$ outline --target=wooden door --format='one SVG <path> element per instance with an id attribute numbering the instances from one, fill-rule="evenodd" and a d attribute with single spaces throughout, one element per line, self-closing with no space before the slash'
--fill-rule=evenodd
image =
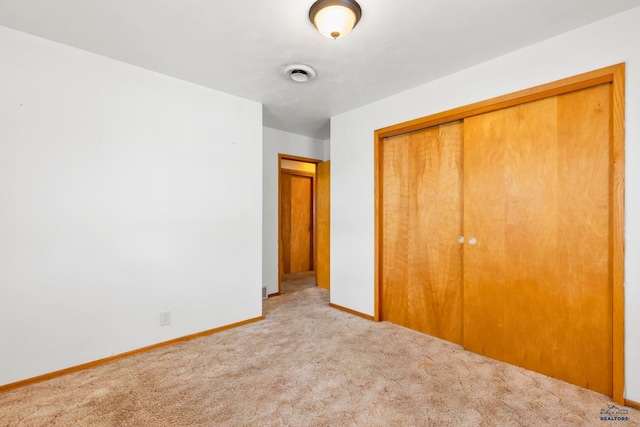
<path id="1" fill-rule="evenodd" d="M 454 122 L 386 139 L 383 146 L 382 182 L 382 237 L 383 241 L 381 277 L 381 313 L 382 319 L 457 343 L 462 343 L 462 246 L 456 240 L 462 233 L 462 149 L 463 140 L 462 122 Z"/>
<path id="2" fill-rule="evenodd" d="M 317 285 L 325 289 L 330 289 L 330 162 L 326 161 L 317 164 L 316 175 L 316 255 L 316 277 Z"/>
<path id="3" fill-rule="evenodd" d="M 464 122 L 464 225 L 466 241 L 464 253 L 464 345 L 467 349 L 573 383 L 608 395 L 612 395 L 612 296 L 610 264 L 610 85 L 606 84 L 468 118 Z M 477 244 L 469 244 L 469 238 L 476 238 Z"/>
<path id="4" fill-rule="evenodd" d="M 313 252 L 312 247 L 313 237 L 313 181 L 312 177 L 306 176 L 290 175 L 291 183 L 291 201 L 290 205 L 291 209 L 290 260 L 290 273 L 309 271 L 313 271 Z"/>
<path id="5" fill-rule="evenodd" d="M 282 172 L 280 179 L 280 216 L 281 256 L 282 274 L 286 274 L 313 270 L 313 176 L 299 175 L 295 172 Z"/>

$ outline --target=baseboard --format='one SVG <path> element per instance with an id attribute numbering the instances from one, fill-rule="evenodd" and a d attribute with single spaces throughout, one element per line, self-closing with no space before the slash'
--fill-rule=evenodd
<path id="1" fill-rule="evenodd" d="M 281 294 L 280 292 L 276 292 L 276 293 L 269 294 L 268 296 L 269 298 L 271 297 L 280 296 Z"/>
<path id="2" fill-rule="evenodd" d="M 640 410 L 640 403 L 626 399 L 625 400 L 625 405 L 629 407 L 635 408 Z"/>
<path id="3" fill-rule="evenodd" d="M 374 317 L 357 311 L 340 306 L 336 304 L 330 303 L 329 306 L 335 309 L 346 312 L 353 315 L 372 321 L 376 321 Z"/>
<path id="4" fill-rule="evenodd" d="M 127 352 L 105 358 L 60 370 L 8 384 L 0 386 L 0 393 L 6 392 L 40 382 L 45 381 L 69 374 L 89 369 L 121 359 L 157 349 L 209 335 L 226 330 L 238 327 L 263 320 L 262 316 L 200 332 L 159 343 Z"/>

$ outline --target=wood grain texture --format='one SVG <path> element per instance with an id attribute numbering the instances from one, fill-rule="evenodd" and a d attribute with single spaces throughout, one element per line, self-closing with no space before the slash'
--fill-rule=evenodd
<path id="1" fill-rule="evenodd" d="M 281 276 L 291 272 L 291 181 L 292 175 L 284 173 L 280 173 L 280 251 Z"/>
<path id="2" fill-rule="evenodd" d="M 461 193 L 462 173 L 462 122 L 439 126 L 392 138 L 385 142 L 384 190 L 386 195 L 384 200 L 383 213 L 385 220 L 383 231 L 384 246 L 383 267 L 383 319 L 457 343 L 462 343 L 462 261 L 461 246 L 456 240 L 462 229 L 461 217 L 462 207 Z"/>
<path id="3" fill-rule="evenodd" d="M 325 289 L 330 289 L 330 161 L 317 163 L 316 180 L 316 275 L 317 285 Z"/>
<path id="4" fill-rule="evenodd" d="M 505 126 L 501 125 L 509 118 L 508 110 L 500 110 L 490 113 L 493 120 L 486 120 L 483 115 L 464 120 L 464 233 L 467 243 L 471 237 L 477 239 L 476 246 L 465 243 L 464 250 L 464 338 L 463 342 L 466 349 L 500 360 L 504 360 L 504 316 L 506 304 L 504 289 L 506 281 L 504 275 L 505 240 L 503 231 L 506 225 L 505 209 L 506 199 L 506 190 L 504 184 L 504 173 L 506 158 L 503 148 L 495 139 L 504 139 Z"/>
<path id="5" fill-rule="evenodd" d="M 383 154 L 384 162 L 382 166 L 383 183 L 381 211 L 382 221 L 381 243 L 382 247 L 381 262 L 381 299 L 380 303 L 381 319 L 405 326 L 409 323 L 407 310 L 408 300 L 408 269 L 407 260 L 408 256 L 409 212 L 409 152 L 408 147 L 409 139 L 408 134 L 386 139 L 383 146 Z"/>
<path id="6" fill-rule="evenodd" d="M 609 85 L 602 85 L 489 113 L 465 120 L 465 234 L 477 237 L 478 245 L 465 247 L 465 346 L 469 349 L 606 394 L 612 395 L 612 302 L 609 263 Z"/>
<path id="7" fill-rule="evenodd" d="M 607 84 L 563 95 L 558 97 L 558 215 L 558 260 L 563 260 L 567 264 L 559 264 L 558 285 L 563 285 L 560 296 L 568 310 L 566 321 L 572 327 L 559 331 L 558 339 L 566 342 L 554 354 L 555 363 L 554 376 L 607 395 L 613 395 L 613 345 L 612 341 L 613 319 L 613 301 L 611 275 L 610 226 L 611 211 L 610 198 L 611 158 L 610 152 L 611 85 Z"/>
<path id="8" fill-rule="evenodd" d="M 564 328 L 563 314 L 567 302 L 557 288 L 566 285 L 559 280 L 557 267 L 558 257 L 558 175 L 556 170 L 558 162 L 557 107 L 556 98 L 547 98 L 503 110 L 502 122 L 498 126 L 503 126 L 501 137 L 486 142 L 502 146 L 505 158 L 502 174 L 494 184 L 503 188 L 505 193 L 504 218 L 504 229 L 500 231 L 504 239 L 505 250 L 501 275 L 504 280 L 504 360 L 551 376 L 558 344 L 562 346 L 558 336 Z"/>
<path id="9" fill-rule="evenodd" d="M 625 338 L 624 320 L 625 314 L 624 282 L 625 278 L 624 270 L 625 258 L 624 242 L 625 200 L 625 66 L 622 64 L 613 71 L 612 96 L 612 148 L 611 211 L 611 246 L 613 293 L 613 398 L 616 403 L 624 403 L 625 355 L 624 356 Z"/>
<path id="10" fill-rule="evenodd" d="M 313 271 L 313 241 L 312 237 L 313 233 L 313 179 L 310 177 L 291 175 L 291 256 L 290 254 L 291 264 L 290 273 L 309 271 Z"/>
<path id="11" fill-rule="evenodd" d="M 382 320 L 382 301 L 383 297 L 382 292 L 383 263 L 382 263 L 384 248 L 383 234 L 384 228 L 383 210 L 384 188 L 384 154 L 386 138 L 382 137 L 379 131 L 375 131 L 374 136 L 374 281 L 373 285 L 374 291 L 374 321 L 378 322 Z"/>

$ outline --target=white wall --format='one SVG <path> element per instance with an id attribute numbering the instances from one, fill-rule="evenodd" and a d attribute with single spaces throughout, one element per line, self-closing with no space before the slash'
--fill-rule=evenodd
<path id="1" fill-rule="evenodd" d="M 278 154 L 285 154 L 302 157 L 325 160 L 325 148 L 327 144 L 321 140 L 282 131 L 265 127 L 263 131 L 263 234 L 263 250 L 262 283 L 267 285 L 267 292 L 270 294 L 278 292 Z"/>
<path id="2" fill-rule="evenodd" d="M 0 384 L 6 384 L 182 336 L 261 316 L 261 228 L 262 130 L 261 105 L 38 38 L 0 27 L 0 272 Z M 159 312 L 172 311 L 172 325 L 159 327 Z"/>
<path id="3" fill-rule="evenodd" d="M 323 141 L 324 149 L 324 156 L 323 160 L 330 160 L 331 156 L 331 151 L 330 139 L 328 139 Z"/>
<path id="4" fill-rule="evenodd" d="M 411 90 L 332 118 L 331 132 L 332 174 L 333 182 L 331 204 L 332 227 L 331 234 L 331 302 L 372 316 L 374 307 L 373 281 L 374 277 L 374 208 L 373 133 L 376 129 L 420 117 L 622 62 L 627 62 L 626 111 L 626 305 L 626 398 L 640 402 L 640 309 L 640 233 L 640 169 L 633 166 L 640 164 L 640 33 L 640 7 L 630 11 L 593 24 Z"/>

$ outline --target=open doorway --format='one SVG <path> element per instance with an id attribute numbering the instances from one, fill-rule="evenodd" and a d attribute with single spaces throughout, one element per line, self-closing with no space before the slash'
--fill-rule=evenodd
<path id="1" fill-rule="evenodd" d="M 278 294 L 293 292 L 318 285 L 328 289 L 329 238 L 328 221 L 328 201 L 328 163 L 320 160 L 280 154 L 278 159 L 279 163 L 278 203 L 279 255 Z"/>

